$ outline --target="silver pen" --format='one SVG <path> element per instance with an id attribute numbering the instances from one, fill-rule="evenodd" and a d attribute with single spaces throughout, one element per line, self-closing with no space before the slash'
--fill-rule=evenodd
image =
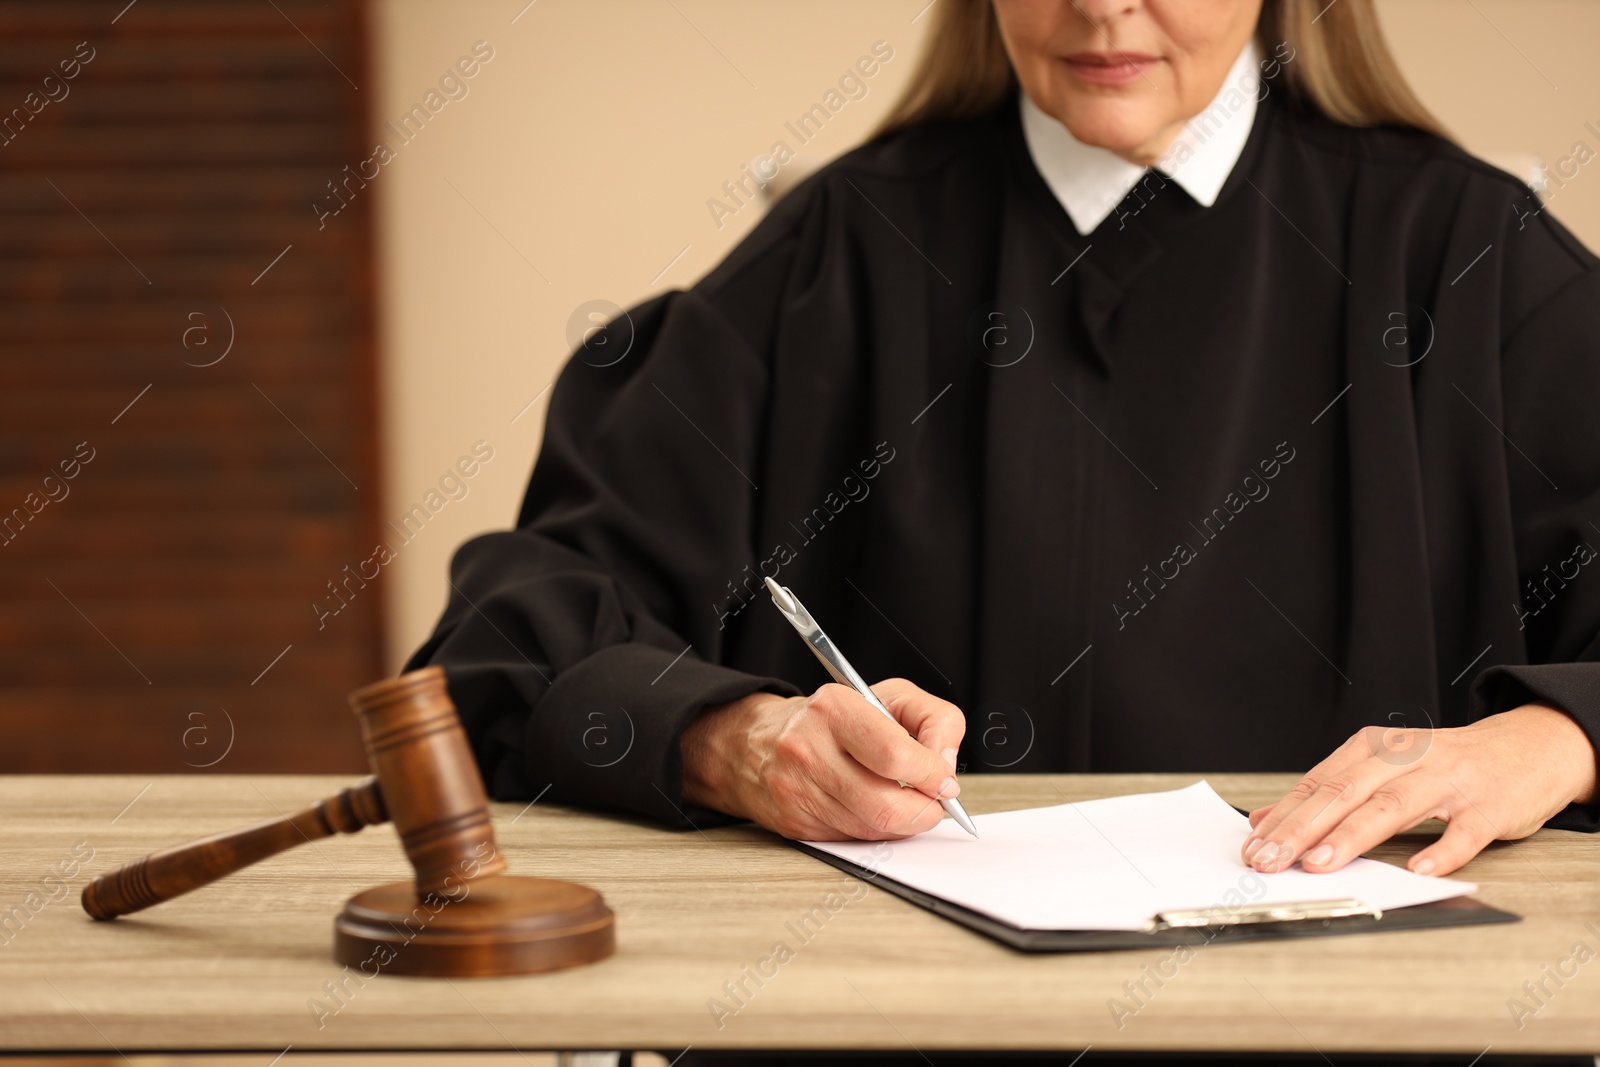
<path id="1" fill-rule="evenodd" d="M 804 640 L 827 671 L 837 682 L 852 687 L 872 706 L 898 724 L 898 720 L 884 704 L 807 611 L 790 589 L 767 577 L 765 581 L 773 602 Z M 975 826 L 957 798 L 945 798 L 940 801 L 943 808 L 957 824 L 973 836 L 978 836 Z"/>

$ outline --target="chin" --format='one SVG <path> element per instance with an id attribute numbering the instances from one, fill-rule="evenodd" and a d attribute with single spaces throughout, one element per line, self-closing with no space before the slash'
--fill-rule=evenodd
<path id="1" fill-rule="evenodd" d="M 1086 144 L 1121 153 L 1133 151 L 1146 144 L 1158 133 L 1163 125 L 1140 108 L 1128 102 L 1096 100 L 1063 109 L 1064 124 L 1075 139 Z"/>

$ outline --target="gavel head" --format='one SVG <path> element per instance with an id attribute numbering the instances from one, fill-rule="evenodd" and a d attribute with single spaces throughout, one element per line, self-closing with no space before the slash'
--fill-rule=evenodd
<path id="1" fill-rule="evenodd" d="M 504 872 L 507 865 L 497 850 L 483 783 L 458 716 L 448 694 L 443 670 L 435 665 L 359 689 L 348 697 L 361 725 L 365 747 L 386 808 L 413 867 L 418 897 L 436 894 L 454 900 L 468 881 Z"/>

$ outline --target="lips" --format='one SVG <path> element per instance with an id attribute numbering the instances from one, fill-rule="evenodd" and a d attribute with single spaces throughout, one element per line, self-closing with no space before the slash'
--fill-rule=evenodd
<path id="1" fill-rule="evenodd" d="M 1160 58 L 1145 53 L 1121 51 L 1103 52 L 1081 52 L 1063 57 L 1067 68 L 1082 82 L 1098 85 L 1124 85 L 1143 79 L 1149 70 L 1160 62 Z"/>

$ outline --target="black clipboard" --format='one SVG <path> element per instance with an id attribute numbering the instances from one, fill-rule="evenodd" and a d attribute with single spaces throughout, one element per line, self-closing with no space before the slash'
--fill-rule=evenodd
<path id="1" fill-rule="evenodd" d="M 797 849 L 851 875 L 1019 951 L 1038 953 L 1100 951 L 1239 942 L 1255 940 L 1333 936 L 1471 925 L 1519 922 L 1522 917 L 1464 896 L 1387 911 L 1376 917 L 1369 915 L 1248 923 L 1224 922 L 1214 925 L 1172 927 L 1142 931 L 1042 930 L 1017 927 L 897 881 L 875 871 L 800 842 L 791 842 Z"/>

